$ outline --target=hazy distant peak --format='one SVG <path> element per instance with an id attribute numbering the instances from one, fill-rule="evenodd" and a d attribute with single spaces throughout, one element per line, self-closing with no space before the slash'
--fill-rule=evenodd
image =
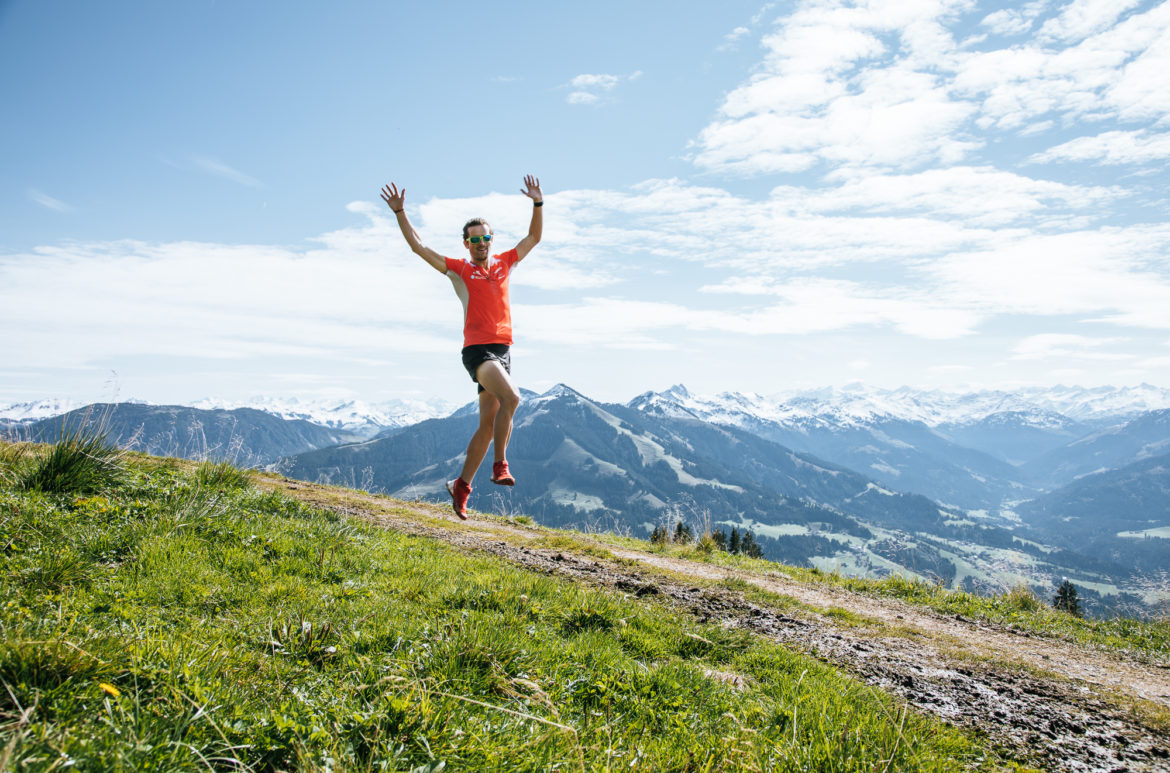
<path id="1" fill-rule="evenodd" d="M 905 386 L 891 390 L 854 383 L 843 386 L 803 390 L 768 396 L 730 392 L 710 396 L 696 395 L 678 386 L 662 392 L 647 392 L 633 399 L 628 406 L 655 415 L 688 415 L 716 422 L 738 424 L 746 420 L 766 420 L 786 425 L 824 421 L 840 425 L 866 424 L 884 420 L 917 421 L 932 427 L 975 424 L 998 414 L 1011 414 L 1016 421 L 1037 426 L 1054 426 L 1066 422 L 1132 417 L 1142 413 L 1170 408 L 1170 390 L 1145 384 L 1133 387 L 1034 387 L 1011 391 L 989 390 L 963 392 L 919 389 Z"/>
<path id="2" fill-rule="evenodd" d="M 0 420 L 7 420 L 17 423 L 31 422 L 60 415 L 80 407 L 84 403 L 64 398 L 48 398 L 46 399 L 6 404 L 0 404 Z"/>
<path id="3" fill-rule="evenodd" d="M 349 398 L 306 399 L 298 397 L 278 398 L 256 396 L 243 401 L 208 398 L 194 403 L 193 407 L 207 409 L 253 408 L 285 419 L 301 419 L 323 426 L 350 431 L 369 437 L 385 429 L 406 426 L 429 419 L 449 415 L 454 407 L 444 400 L 392 399 L 376 403 Z"/>

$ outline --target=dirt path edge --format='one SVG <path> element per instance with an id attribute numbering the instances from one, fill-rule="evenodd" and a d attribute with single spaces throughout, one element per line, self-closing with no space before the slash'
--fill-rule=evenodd
<path id="1" fill-rule="evenodd" d="M 459 549 L 494 555 L 530 570 L 581 581 L 641 597 L 649 596 L 695 615 L 699 620 L 740 627 L 807 653 L 948 722 L 983 733 L 1009 757 L 1051 771 L 1170 771 L 1170 736 L 1124 705 L 1124 696 L 1170 706 L 1170 675 L 1158 674 L 1151 667 L 975 621 L 943 616 L 895 601 L 875 599 L 835 588 L 823 589 L 835 606 L 884 622 L 897 619 L 897 635 L 877 633 L 871 628 L 845 625 L 813 612 L 774 609 L 753 603 L 735 590 L 711 586 L 709 581 L 735 577 L 808 604 L 808 593 L 785 593 L 809 586 L 605 545 L 615 560 L 531 545 L 539 533 L 492 519 L 473 519 L 465 523 L 442 525 L 447 509 L 423 503 L 405 503 L 348 491 L 342 503 L 334 490 L 297 481 L 264 479 L 261 485 L 282 490 L 299 499 L 403 533 L 440 540 Z M 1025 657 L 1023 665 L 1008 666 L 1004 657 L 972 658 L 971 652 L 1001 653 L 1014 639 L 1049 667 L 1041 670 Z M 1081 673 L 1068 673 L 1073 655 L 1090 662 Z"/>

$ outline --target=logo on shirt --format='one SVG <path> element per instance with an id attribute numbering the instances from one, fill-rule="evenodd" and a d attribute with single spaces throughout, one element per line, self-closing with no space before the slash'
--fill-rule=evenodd
<path id="1" fill-rule="evenodd" d="M 473 265 L 469 278 L 474 279 L 493 281 L 501 281 L 507 277 L 507 270 L 503 263 L 499 261 L 495 261 L 491 263 L 486 271 L 481 267 Z"/>

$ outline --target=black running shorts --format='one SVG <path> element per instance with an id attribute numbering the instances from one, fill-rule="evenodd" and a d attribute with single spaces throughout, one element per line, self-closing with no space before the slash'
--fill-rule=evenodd
<path id="1" fill-rule="evenodd" d="M 506 344 L 478 344 L 462 348 L 462 361 L 472 380 L 478 384 L 476 373 L 480 365 L 488 361 L 497 361 L 510 375 L 510 346 Z M 477 392 L 485 391 L 483 386 L 479 384 Z"/>

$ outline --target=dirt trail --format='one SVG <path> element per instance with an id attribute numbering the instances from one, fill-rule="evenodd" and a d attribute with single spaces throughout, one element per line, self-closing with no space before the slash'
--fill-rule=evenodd
<path id="1" fill-rule="evenodd" d="M 1011 756 L 1051 771 L 1170 771 L 1170 731 L 1146 719 L 1150 709 L 1170 710 L 1170 663 L 1143 663 L 1127 657 L 961 617 L 948 617 L 895 600 L 864 596 L 839 588 L 741 571 L 596 543 L 616 560 L 538 547 L 543 532 L 485 518 L 453 523 L 449 508 L 422 503 L 403 503 L 349 491 L 341 501 L 336 490 L 296 481 L 265 479 L 261 485 L 280 488 L 295 497 L 405 533 L 436 538 L 462 549 L 488 552 L 536 571 L 573 578 L 670 603 L 691 612 L 701 620 L 742 627 L 811 654 L 952 723 L 980 730 Z M 709 582 L 735 578 L 800 602 L 775 609 L 754 604 L 732 589 L 709 586 Z M 831 610 L 848 610 L 854 625 L 832 617 Z"/>

